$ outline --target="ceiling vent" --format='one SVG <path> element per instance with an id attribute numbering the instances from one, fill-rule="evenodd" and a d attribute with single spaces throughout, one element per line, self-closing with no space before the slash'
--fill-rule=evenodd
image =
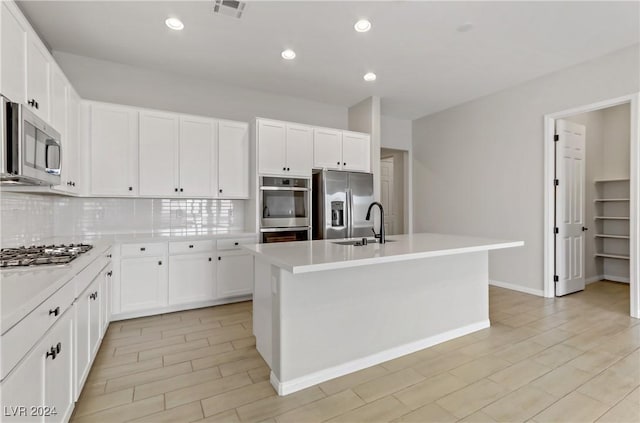
<path id="1" fill-rule="evenodd" d="M 220 14 L 237 18 L 241 17 L 245 8 L 246 2 L 242 1 L 232 0 L 215 0 L 214 9 L 214 13 Z"/>

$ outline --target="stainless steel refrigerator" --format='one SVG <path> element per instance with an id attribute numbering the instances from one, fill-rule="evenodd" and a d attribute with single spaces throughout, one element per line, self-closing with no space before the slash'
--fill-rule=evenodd
<path id="1" fill-rule="evenodd" d="M 313 239 L 331 239 L 372 236 L 373 220 L 369 221 L 365 219 L 368 207 L 374 201 L 373 182 L 373 175 L 369 173 L 334 171 L 326 170 L 313 175 L 312 198 L 312 235 Z"/>

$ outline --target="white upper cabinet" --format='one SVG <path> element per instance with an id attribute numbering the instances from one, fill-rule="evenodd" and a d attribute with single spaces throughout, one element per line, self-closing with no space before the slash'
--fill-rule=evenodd
<path id="1" fill-rule="evenodd" d="M 342 170 L 342 131 L 323 128 L 317 128 L 314 130 L 313 153 L 313 161 L 314 167 L 338 170 Z"/>
<path id="2" fill-rule="evenodd" d="M 214 195 L 214 191 L 217 187 L 217 176 L 214 165 L 217 161 L 217 121 L 210 119 L 187 116 L 180 116 L 180 127 L 179 182 L 180 194 L 189 197 L 209 197 Z"/>
<path id="3" fill-rule="evenodd" d="M 142 111 L 140 115 L 139 148 L 139 172 L 140 188 L 139 192 L 141 196 L 177 196 L 180 190 L 178 174 L 179 160 L 178 162 L 179 119 L 177 115 L 156 112 Z"/>
<path id="4" fill-rule="evenodd" d="M 370 137 L 368 134 L 323 128 L 316 128 L 314 132 L 313 148 L 314 150 L 314 167 L 335 170 L 370 172 Z"/>
<path id="5" fill-rule="evenodd" d="M 217 196 L 223 198 L 249 198 L 249 130 L 248 123 L 227 121 L 219 121 L 218 144 L 218 192 Z"/>
<path id="6" fill-rule="evenodd" d="M 67 102 L 67 98 L 69 85 L 65 77 L 60 70 L 58 70 L 56 66 L 51 66 L 51 110 L 50 123 L 56 131 L 60 133 L 64 152 L 64 145 L 66 141 L 67 134 L 66 132 L 68 107 Z"/>
<path id="7" fill-rule="evenodd" d="M 310 176 L 313 162 L 313 128 L 308 126 L 283 122 L 259 119 L 257 125 L 258 161 L 258 174 L 269 175 L 298 176 Z"/>
<path id="8" fill-rule="evenodd" d="M 138 112 L 129 108 L 117 106 L 98 104 L 92 104 L 90 112 L 90 138 L 91 158 L 90 162 L 91 176 L 91 194 L 95 195 L 116 196 L 135 196 L 138 192 L 137 180 L 138 158 Z"/>
<path id="9" fill-rule="evenodd" d="M 280 122 L 261 119 L 257 120 L 258 158 L 258 170 L 259 174 L 274 174 L 279 175 L 286 172 L 286 126 L 284 122 Z"/>
<path id="10" fill-rule="evenodd" d="M 342 162 L 343 170 L 369 172 L 370 170 L 370 136 L 367 134 L 344 131 L 342 135 Z"/>
<path id="11" fill-rule="evenodd" d="M 0 92 L 9 99 L 14 102 L 25 102 L 26 96 L 25 88 L 26 84 L 25 78 L 26 76 L 26 46 L 27 32 L 23 17 L 17 14 L 14 7 L 10 7 L 8 2 L 2 2 L 0 12 L 1 16 L 0 23 Z"/>
<path id="12" fill-rule="evenodd" d="M 287 169 L 286 174 L 296 176 L 311 176 L 311 172 L 313 165 L 313 128 L 308 126 L 286 123 L 286 165 Z"/>
<path id="13" fill-rule="evenodd" d="M 50 92 L 50 68 L 49 55 L 42 45 L 40 41 L 34 33 L 29 32 L 27 35 L 27 55 L 26 102 L 36 114 L 44 120 L 49 122 Z"/>

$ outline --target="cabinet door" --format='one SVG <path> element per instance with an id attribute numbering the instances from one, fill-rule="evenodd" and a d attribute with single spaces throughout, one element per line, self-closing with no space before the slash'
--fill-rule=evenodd
<path id="1" fill-rule="evenodd" d="M 171 305 L 210 300 L 214 298 L 215 294 L 215 276 L 213 256 L 213 252 L 212 253 L 180 255 L 170 256 L 169 261 L 169 304 Z"/>
<path id="2" fill-rule="evenodd" d="M 101 318 L 101 307 L 102 287 L 101 282 L 102 276 L 100 273 L 84 293 L 89 303 L 89 348 L 90 358 L 94 357 L 95 354 L 99 345 L 102 333 Z"/>
<path id="3" fill-rule="evenodd" d="M 27 67 L 26 65 L 27 76 L 26 80 L 27 102 L 35 102 L 30 108 L 45 121 L 49 121 L 49 104 L 50 100 L 49 96 L 50 80 L 50 66 L 48 54 L 40 43 L 35 34 L 27 33 Z"/>
<path id="4" fill-rule="evenodd" d="M 28 412 L 30 411 L 28 406 L 42 406 L 44 403 L 44 360 L 45 351 L 39 343 L 1 384 L 0 389 L 2 393 L 2 401 L 3 413 L 2 422 L 17 422 L 36 421 L 41 422 L 42 418 L 30 418 Z M 27 407 L 23 410 L 19 407 Z"/>
<path id="5" fill-rule="evenodd" d="M 43 406 L 55 408 L 55 413 L 44 418 L 44 422 L 65 422 L 69 419 L 73 405 L 73 367 L 74 359 L 72 338 L 73 326 L 73 313 L 67 312 L 54 326 L 41 342 L 41 351 L 44 364 L 44 393 Z M 49 351 L 49 356 L 45 355 Z"/>
<path id="6" fill-rule="evenodd" d="M 160 307 L 167 305 L 167 268 L 163 256 L 156 257 L 134 258 L 123 258 L 121 261 L 120 290 L 121 294 L 121 312 L 128 312 Z"/>
<path id="7" fill-rule="evenodd" d="M 82 387 L 90 368 L 90 342 L 89 338 L 90 322 L 90 299 L 88 295 L 89 288 L 80 295 L 74 304 L 75 325 L 75 369 L 74 392 L 74 400 L 79 397 Z"/>
<path id="8" fill-rule="evenodd" d="M 284 122 L 271 121 L 261 119 L 257 121 L 257 128 L 258 170 L 259 174 L 281 175 L 286 174 L 286 133 Z"/>
<path id="9" fill-rule="evenodd" d="M 179 181 L 180 195 L 188 197 L 209 197 L 213 195 L 213 187 L 217 187 L 216 172 L 217 155 L 216 146 L 217 124 L 216 120 L 182 116 L 180 120 L 180 128 Z"/>
<path id="10" fill-rule="evenodd" d="M 249 198 L 249 153 L 248 124 L 239 122 L 219 121 L 218 150 L 218 197 L 231 198 Z"/>
<path id="11" fill-rule="evenodd" d="M 220 254 L 218 258 L 217 269 L 217 293 L 219 298 L 231 297 L 241 295 L 251 294 L 253 291 L 253 255 L 228 253 L 226 254 Z"/>
<path id="12" fill-rule="evenodd" d="M 367 134 L 348 132 L 344 131 L 342 139 L 342 152 L 343 170 L 370 172 L 370 138 Z"/>
<path id="13" fill-rule="evenodd" d="M 93 104 L 91 108 L 91 127 L 90 131 L 91 145 L 91 194 L 98 195 L 132 196 L 137 194 L 138 132 L 138 113 L 130 109 L 114 106 Z"/>
<path id="14" fill-rule="evenodd" d="M 140 195 L 153 196 L 177 196 L 179 188 L 178 173 L 179 163 L 178 159 L 179 149 L 178 145 L 179 129 L 178 115 L 148 112 L 140 112 L 139 165 Z"/>
<path id="15" fill-rule="evenodd" d="M 51 113 L 50 122 L 54 129 L 60 133 L 63 149 L 66 143 L 67 133 L 67 113 L 68 109 L 67 102 L 67 93 L 69 85 L 61 71 L 54 66 L 51 66 Z"/>
<path id="16" fill-rule="evenodd" d="M 26 83 L 25 79 L 26 73 L 26 47 L 27 37 L 26 27 L 21 16 L 18 16 L 17 7 L 9 7 L 9 2 L 2 2 L 1 6 L 0 37 L 0 62 L 1 66 L 0 75 L 0 92 L 9 99 L 14 102 L 23 103 L 26 101 L 26 94 L 25 89 Z"/>
<path id="17" fill-rule="evenodd" d="M 100 321 L 101 323 L 101 338 L 106 331 L 109 325 L 111 314 L 111 309 L 112 283 L 113 271 L 111 266 L 109 266 L 103 271 L 101 280 L 102 284 L 100 305 L 101 313 Z"/>
<path id="18" fill-rule="evenodd" d="M 314 167 L 338 170 L 342 170 L 342 131 L 320 128 L 316 128 L 314 131 L 313 150 Z"/>
<path id="19" fill-rule="evenodd" d="M 294 176 L 303 176 L 307 177 L 311 175 L 313 164 L 313 128 L 306 126 L 300 125 L 286 124 L 286 158 L 287 174 Z"/>

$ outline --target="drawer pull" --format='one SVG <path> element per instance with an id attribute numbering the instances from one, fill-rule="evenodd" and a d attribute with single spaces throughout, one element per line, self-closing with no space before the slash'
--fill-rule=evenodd
<path id="1" fill-rule="evenodd" d="M 106 257 L 110 259 L 111 257 L 112 259 L 112 254 L 108 254 Z"/>
<path id="2" fill-rule="evenodd" d="M 52 357 L 52 360 L 56 360 L 55 359 L 57 355 L 56 348 L 52 346 L 50 349 L 50 351 L 47 351 L 46 354 L 45 359 L 49 357 Z"/>
<path id="3" fill-rule="evenodd" d="M 158 261 L 158 265 L 162 265 L 162 261 Z"/>
<path id="4" fill-rule="evenodd" d="M 190 249 L 194 248 L 194 245 L 190 245 L 188 246 Z"/>
<path id="5" fill-rule="evenodd" d="M 218 261 L 221 261 L 221 257 L 219 255 L 218 257 Z"/>
<path id="6" fill-rule="evenodd" d="M 146 248 L 144 247 L 140 247 L 140 251 L 146 251 Z"/>
<path id="7" fill-rule="evenodd" d="M 92 293 L 89 295 L 90 299 L 95 300 L 97 299 L 98 295 L 97 291 L 93 293 Z"/>
<path id="8" fill-rule="evenodd" d="M 60 311 L 60 307 L 58 306 L 54 309 L 50 309 L 49 311 L 49 315 L 53 314 L 55 318 L 56 317 L 59 315 Z"/>
<path id="9" fill-rule="evenodd" d="M 113 273 L 114 272 L 110 271 L 105 274 L 109 277 L 111 277 Z"/>
<path id="10" fill-rule="evenodd" d="M 209 256 L 208 261 L 211 262 L 212 260 L 211 256 L 210 258 Z"/>
<path id="11" fill-rule="evenodd" d="M 237 246 L 239 245 L 239 242 L 234 242 L 234 245 Z"/>
<path id="12" fill-rule="evenodd" d="M 59 341 L 56 346 L 56 354 L 60 354 L 62 345 L 61 344 Z"/>

